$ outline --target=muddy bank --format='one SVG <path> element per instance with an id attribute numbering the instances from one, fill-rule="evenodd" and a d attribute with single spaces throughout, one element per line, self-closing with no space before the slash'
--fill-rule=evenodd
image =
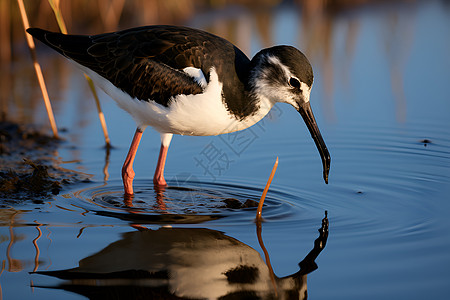
<path id="1" fill-rule="evenodd" d="M 30 200 L 34 202 L 39 203 L 59 193 L 63 186 L 76 182 L 87 179 L 86 176 L 82 176 L 78 173 L 71 170 L 65 169 L 60 166 L 61 162 L 57 152 L 58 148 L 64 141 L 45 134 L 30 125 L 23 125 L 5 121 L 0 123 L 0 204 L 4 205 L 26 200 Z"/>

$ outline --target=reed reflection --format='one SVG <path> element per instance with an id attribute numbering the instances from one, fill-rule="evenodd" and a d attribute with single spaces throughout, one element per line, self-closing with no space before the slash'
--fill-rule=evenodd
<path id="1" fill-rule="evenodd" d="M 328 220 L 325 215 L 319 230 L 319 235 L 314 242 L 314 247 L 299 264 L 300 271 L 285 277 L 273 276 L 272 282 L 270 268 L 255 249 L 219 231 L 203 228 L 162 228 L 151 230 L 141 226 L 135 226 L 138 231 L 125 233 L 122 239 L 111 244 L 99 252 L 80 261 L 78 267 L 66 270 L 37 272 L 36 273 L 56 277 L 65 281 L 55 286 L 39 286 L 68 290 L 85 296 L 91 299 L 123 298 L 130 299 L 144 297 L 157 297 L 163 299 L 205 299 L 240 299 L 248 297 L 290 299 L 305 299 L 307 295 L 307 274 L 317 269 L 315 260 L 326 245 L 328 234 Z"/>

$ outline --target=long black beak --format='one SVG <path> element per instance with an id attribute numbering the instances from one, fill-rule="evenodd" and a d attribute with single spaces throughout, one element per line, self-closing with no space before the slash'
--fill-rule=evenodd
<path id="1" fill-rule="evenodd" d="M 322 137 L 318 127 L 313 113 L 309 102 L 307 102 L 301 105 L 300 105 L 298 110 L 307 126 L 313 139 L 320 154 L 322 160 L 323 166 L 323 176 L 324 180 L 328 185 L 328 178 L 330 166 L 331 158 L 325 143 Z"/>

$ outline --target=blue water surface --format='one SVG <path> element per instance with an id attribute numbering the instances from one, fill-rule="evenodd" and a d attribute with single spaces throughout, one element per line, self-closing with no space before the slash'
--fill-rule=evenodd
<path id="1" fill-rule="evenodd" d="M 450 100 L 450 10 L 445 1 L 420 1 L 403 4 L 372 6 L 306 19 L 303 10 L 294 4 L 283 4 L 272 10 L 267 21 L 268 31 L 262 30 L 255 11 L 233 6 L 222 11 L 203 12 L 185 24 L 222 35 L 227 24 L 237 24 L 229 38 L 251 57 L 261 48 L 277 44 L 294 45 L 306 53 L 314 69 L 315 80 L 311 96 L 311 105 L 332 158 L 329 185 L 323 183 L 320 157 L 302 119 L 291 106 L 278 104 L 262 122 L 240 133 L 213 137 L 174 136 L 166 166 L 169 188 L 162 192 L 154 191 L 151 180 L 160 146 L 159 135 L 149 127 L 145 132 L 134 163 L 136 196 L 132 207 L 123 198 L 120 171 L 135 129 L 135 122 L 104 94 L 100 95 L 113 147 L 107 156 L 94 103 L 82 74 L 63 59 L 39 48 L 42 59 L 54 62 L 43 67 L 49 86 L 49 91 L 56 99 L 55 109 L 58 126 L 65 129 L 63 142 L 55 155 L 61 160 L 63 167 L 85 174 L 89 181 L 66 187 L 60 194 L 40 205 L 25 203 L 2 209 L 0 233 L 0 260 L 4 263 L 0 279 L 2 297 L 9 299 L 85 299 L 79 286 L 126 285 L 128 281 L 65 280 L 32 272 L 71 270 L 75 268 L 96 272 L 135 263 L 139 258 L 128 257 L 128 237 L 136 238 L 135 247 L 144 243 L 137 233 L 156 234 L 165 227 L 190 229 L 189 234 L 200 237 L 193 244 L 204 242 L 203 249 L 213 249 L 211 236 L 217 236 L 216 240 L 233 242 L 242 255 L 271 266 L 278 279 L 299 272 L 298 264 L 313 248 L 327 210 L 329 223 L 329 234 L 325 246 L 315 260 L 318 269 L 307 271 L 307 293 L 310 299 L 448 299 L 450 277 L 450 222 L 448 216 L 450 209 Z M 254 208 L 227 209 L 222 201 L 233 197 L 243 203 L 248 199 L 258 201 L 277 156 L 279 165 L 263 210 L 262 239 L 270 258 L 270 264 L 258 239 Z M 156 244 L 172 249 L 164 254 L 181 251 L 168 236 L 145 246 L 152 250 Z M 172 282 L 169 291 L 180 297 L 193 298 L 183 287 Z M 211 254 L 198 250 L 191 260 L 193 265 Z M 104 264 L 102 254 L 109 251 L 114 254 L 107 265 L 97 266 L 92 259 Z M 46 122 L 40 107 L 33 117 L 37 124 Z M 136 286 L 159 286 L 155 281 L 133 281 Z M 205 298 L 211 298 L 222 289 L 205 289 Z M 216 160 L 206 161 L 208 150 L 217 152 Z M 217 252 L 217 261 L 231 252 Z M 80 261 L 90 257 L 92 262 L 85 267 Z M 182 279 L 197 275 L 192 268 Z M 306 277 L 302 277 L 302 294 L 306 288 Z M 273 289 L 260 295 L 275 295 Z M 199 234 L 205 228 L 211 231 Z"/>

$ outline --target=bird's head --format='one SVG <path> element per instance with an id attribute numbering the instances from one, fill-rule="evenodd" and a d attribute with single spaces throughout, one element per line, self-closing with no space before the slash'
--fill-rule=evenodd
<path id="1" fill-rule="evenodd" d="M 252 60 L 252 65 L 250 79 L 251 88 L 256 97 L 264 98 L 274 103 L 278 102 L 287 103 L 291 105 L 299 112 L 307 126 L 320 154 L 323 165 L 323 178 L 327 184 L 331 159 L 328 150 L 320 132 L 310 105 L 310 94 L 313 82 L 313 73 L 312 68 L 308 60 L 304 54 L 295 48 L 290 46 L 276 46 L 264 49 L 257 53 Z"/>

